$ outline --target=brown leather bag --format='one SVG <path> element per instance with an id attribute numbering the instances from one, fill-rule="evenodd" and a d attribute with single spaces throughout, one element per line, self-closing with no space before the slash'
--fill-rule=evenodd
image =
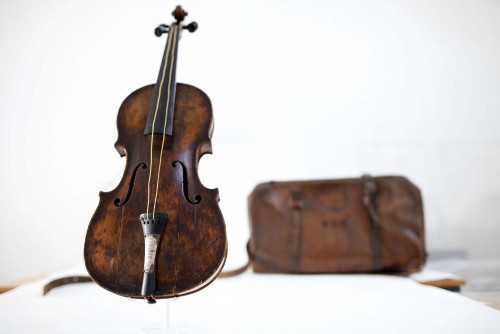
<path id="1" fill-rule="evenodd" d="M 270 182 L 257 185 L 248 198 L 249 213 L 251 225 L 251 236 L 248 247 L 250 258 L 255 272 L 293 273 L 351 273 L 374 272 L 411 272 L 419 270 L 425 262 L 424 228 L 422 202 L 419 189 L 404 177 L 393 176 L 375 177 L 365 176 L 361 178 L 334 180 L 288 182 Z"/>

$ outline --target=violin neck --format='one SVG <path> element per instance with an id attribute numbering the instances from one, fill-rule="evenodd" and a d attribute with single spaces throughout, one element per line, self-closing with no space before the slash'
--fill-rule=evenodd
<path id="1" fill-rule="evenodd" d="M 145 130 L 143 135 L 159 134 L 172 136 L 176 86 L 176 68 L 178 44 L 181 28 L 180 24 L 171 24 L 167 40 L 158 77 L 155 87 Z"/>

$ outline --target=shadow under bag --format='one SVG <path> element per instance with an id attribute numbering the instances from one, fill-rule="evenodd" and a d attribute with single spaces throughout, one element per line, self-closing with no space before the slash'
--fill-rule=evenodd
<path id="1" fill-rule="evenodd" d="M 254 272 L 291 273 L 329 273 L 412 272 L 417 271 L 424 265 L 426 254 L 425 249 L 422 201 L 419 189 L 404 177 L 394 176 L 372 177 L 371 176 L 350 179 L 260 183 L 248 197 L 249 214 L 251 226 L 251 236 L 248 248 Z"/>

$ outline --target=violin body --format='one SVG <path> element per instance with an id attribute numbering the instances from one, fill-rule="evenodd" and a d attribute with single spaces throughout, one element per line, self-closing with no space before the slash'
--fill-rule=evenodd
<path id="1" fill-rule="evenodd" d="M 121 156 L 126 156 L 126 166 L 122 180 L 114 190 L 100 193 L 100 202 L 90 222 L 85 242 L 85 260 L 86 266 L 94 281 L 102 287 L 119 295 L 135 298 L 145 298 L 141 291 L 145 249 L 144 236 L 139 217 L 146 209 L 149 174 L 156 176 L 159 168 L 162 176 L 158 181 L 159 194 L 156 205 L 157 211 L 169 216 L 161 236 L 156 257 L 156 282 L 154 298 L 170 298 L 194 292 L 204 287 L 214 280 L 223 267 L 227 251 L 227 243 L 224 220 L 218 205 L 219 197 L 217 189 L 208 189 L 203 186 L 197 175 L 198 162 L 202 155 L 211 152 L 211 138 L 213 127 L 211 103 L 207 95 L 193 86 L 177 84 L 174 121 L 173 126 L 175 135 L 165 138 L 162 154 L 151 154 L 151 149 L 157 153 L 162 146 L 163 136 L 154 136 L 152 145 L 150 136 L 144 136 L 143 132 L 153 94 L 154 85 L 146 86 L 132 93 L 120 106 L 117 123 L 119 136 L 115 146 Z M 157 187 L 155 177 L 151 187 Z"/>

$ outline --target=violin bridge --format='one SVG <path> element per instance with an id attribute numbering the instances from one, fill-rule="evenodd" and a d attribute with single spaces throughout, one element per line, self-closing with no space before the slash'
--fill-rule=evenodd
<path id="1" fill-rule="evenodd" d="M 147 214 L 145 213 L 140 215 L 140 219 L 144 233 L 145 247 L 144 272 L 141 294 L 149 303 L 155 303 L 154 293 L 156 288 L 156 257 L 160 238 L 168 218 L 168 214 L 158 213 L 151 213 Z"/>

